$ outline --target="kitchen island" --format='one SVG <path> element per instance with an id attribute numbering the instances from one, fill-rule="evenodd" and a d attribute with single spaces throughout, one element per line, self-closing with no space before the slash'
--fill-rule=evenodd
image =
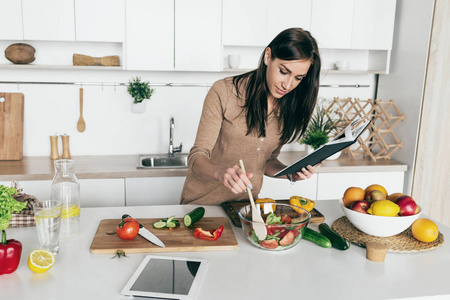
<path id="1" fill-rule="evenodd" d="M 450 299 L 450 286 L 447 281 L 450 276 L 450 246 L 447 241 L 438 249 L 426 252 L 405 254 L 397 253 L 387 253 L 385 262 L 371 262 L 365 258 L 365 249 L 352 244 L 349 250 L 341 251 L 331 248 L 322 248 L 304 239 L 294 248 L 280 252 L 263 251 L 251 245 L 245 238 L 241 229 L 231 225 L 239 245 L 237 250 L 227 251 L 152 253 L 156 255 L 201 258 L 207 259 L 209 264 L 195 299 L 202 300 L 231 299 L 393 299 L 439 296 L 432 299 Z M 8 239 L 16 239 L 22 242 L 23 248 L 22 258 L 18 269 L 12 274 L 0 276 L 0 288 L 2 299 L 131 299 L 119 293 L 147 254 L 128 254 L 129 258 L 114 258 L 109 254 L 91 254 L 89 250 L 100 220 L 119 218 L 125 212 L 136 218 L 163 218 L 174 214 L 178 219 L 195 207 L 190 205 L 182 206 L 167 205 L 163 206 L 93 208 L 81 208 L 82 233 L 78 240 L 71 242 L 63 242 L 54 266 L 47 273 L 35 274 L 27 268 L 27 257 L 31 251 L 39 246 L 35 227 L 15 228 L 7 228 Z M 330 225 L 343 214 L 336 200 L 317 201 L 316 208 L 325 215 L 325 222 Z M 206 216 L 212 217 L 227 216 L 220 206 L 206 206 Z M 445 238 L 450 236 L 450 228 L 437 223 Z M 317 231 L 317 224 L 310 223 L 309 227 Z"/>

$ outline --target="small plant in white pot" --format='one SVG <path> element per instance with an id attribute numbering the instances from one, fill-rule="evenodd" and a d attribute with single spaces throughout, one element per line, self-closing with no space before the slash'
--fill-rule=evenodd
<path id="1" fill-rule="evenodd" d="M 135 77 L 137 78 L 132 78 L 129 82 L 127 90 L 129 94 L 133 97 L 132 111 L 138 113 L 142 113 L 145 111 L 146 99 L 149 101 L 154 90 L 150 88 L 150 83 L 141 81 L 141 77 Z"/>

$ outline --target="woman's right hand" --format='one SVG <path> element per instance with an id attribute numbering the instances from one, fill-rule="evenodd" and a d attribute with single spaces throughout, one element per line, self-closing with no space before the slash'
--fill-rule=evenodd
<path id="1" fill-rule="evenodd" d="M 218 181 L 233 192 L 233 193 L 237 194 L 245 192 L 248 185 L 252 189 L 251 183 L 249 179 L 253 177 L 253 173 L 247 173 L 246 175 L 238 165 L 234 165 L 233 167 L 221 169 L 218 173 Z"/>

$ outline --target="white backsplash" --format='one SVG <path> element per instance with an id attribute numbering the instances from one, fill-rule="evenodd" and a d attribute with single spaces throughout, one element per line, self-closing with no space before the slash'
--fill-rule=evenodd
<path id="1" fill-rule="evenodd" d="M 110 155 L 160 153 L 168 152 L 169 136 L 169 120 L 172 115 L 175 119 L 174 146 L 183 143 L 183 152 L 188 152 L 193 145 L 204 99 L 208 90 L 208 87 L 153 87 L 155 91 L 143 114 L 136 114 L 131 112 L 132 99 L 124 86 L 101 86 L 83 85 L 84 93 L 84 117 L 87 129 L 82 133 L 77 131 L 76 126 L 79 116 L 79 85 L 19 84 L 0 84 L 0 92 L 20 92 L 25 94 L 24 141 L 24 156 L 50 156 L 50 143 L 49 136 L 64 133 L 70 136 L 70 147 L 71 155 Z M 131 77 L 140 76 L 151 83 L 198 83 L 211 85 L 216 80 L 234 74 L 232 73 L 195 72 L 143 72 L 91 70 L 57 70 L 24 68 L 22 69 L 0 69 L 0 81 L 27 82 L 66 82 L 127 83 Z M 370 85 L 370 88 L 346 88 L 322 87 L 319 96 L 328 98 L 337 97 L 358 97 L 362 99 L 373 98 L 374 92 L 374 75 L 366 74 L 357 75 L 333 74 L 323 74 L 321 84 Z M 282 151 L 294 151 L 303 150 L 302 146 L 295 143 L 284 147 Z"/>

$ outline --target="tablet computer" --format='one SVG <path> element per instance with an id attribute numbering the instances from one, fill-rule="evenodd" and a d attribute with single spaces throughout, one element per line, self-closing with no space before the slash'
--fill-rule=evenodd
<path id="1" fill-rule="evenodd" d="M 199 287 L 207 266 L 207 262 L 205 259 L 161 256 L 147 255 L 124 287 L 121 293 L 122 295 L 160 298 L 167 299 L 178 299 L 182 300 L 189 299 L 194 299 L 196 293 Z"/>

